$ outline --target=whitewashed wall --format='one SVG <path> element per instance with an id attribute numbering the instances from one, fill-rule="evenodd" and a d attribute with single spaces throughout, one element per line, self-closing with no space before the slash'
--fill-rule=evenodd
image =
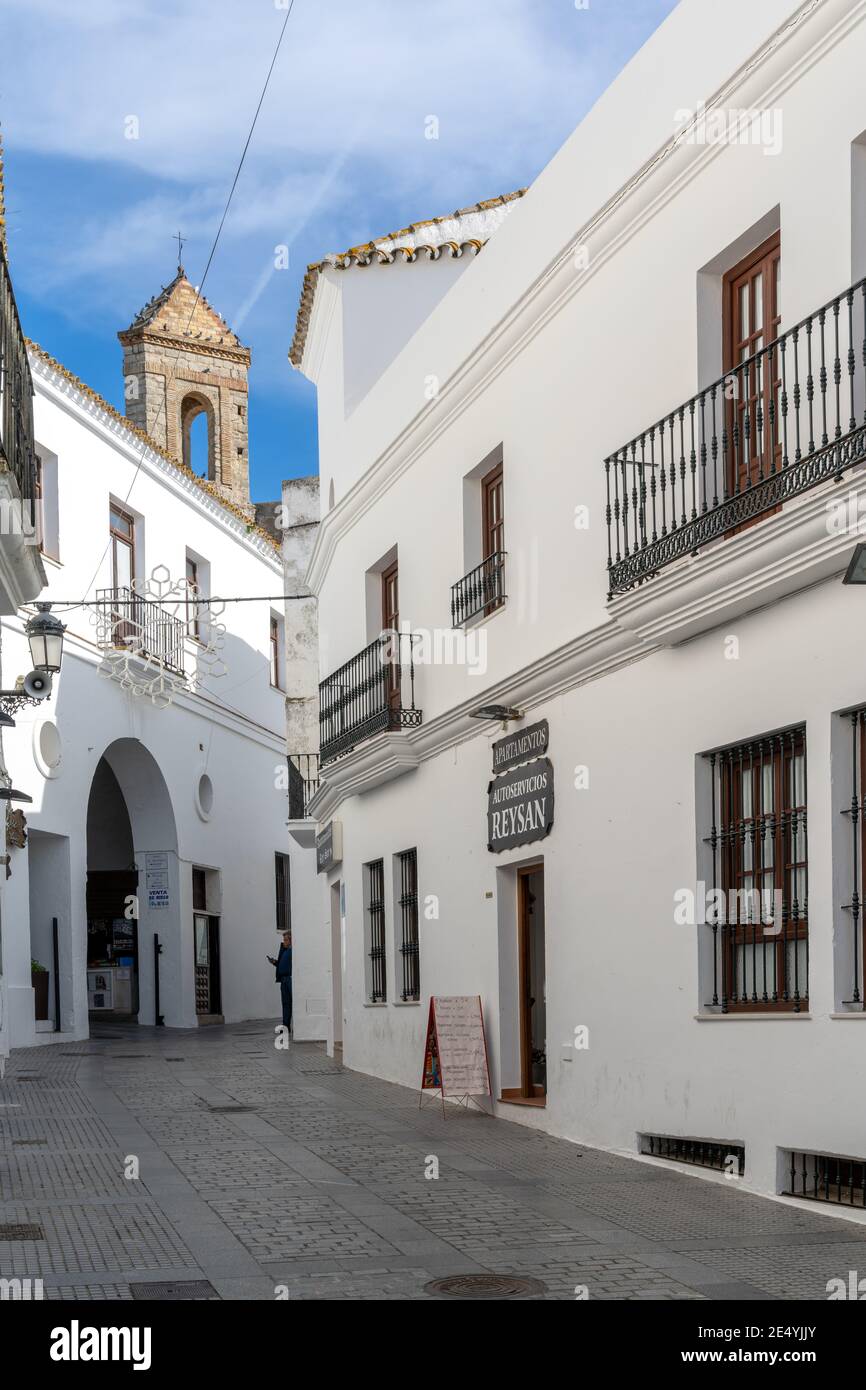
<path id="1" fill-rule="evenodd" d="M 282 609 L 283 575 L 279 554 L 157 455 L 147 452 L 127 430 L 39 358 L 34 358 L 36 435 L 39 446 L 58 459 L 59 562 L 46 561 L 49 600 L 76 600 L 111 584 L 108 554 L 109 498 L 122 502 L 140 519 L 136 532 L 143 543 L 139 577 L 164 564 L 174 579 L 183 575 L 187 547 L 209 562 L 211 594 L 276 596 L 278 601 L 226 605 L 223 676 L 207 678 L 201 693 L 179 694 L 165 710 L 103 678 L 89 608 L 60 614 L 68 625 L 63 667 L 49 702 L 22 712 L 4 742 L 14 784 L 34 797 L 26 810 L 28 826 L 41 837 L 55 836 L 56 863 L 68 859 L 68 881 L 40 882 L 33 894 L 39 920 L 30 921 L 29 850 L 13 850 L 6 896 L 8 929 L 4 943 L 14 1046 L 35 1041 L 29 956 L 47 951 L 46 919 L 55 912 L 60 921 L 63 1030 L 77 1037 L 87 1036 L 85 880 L 87 800 L 96 765 L 107 752 L 130 811 L 137 863 L 149 851 L 169 851 L 171 908 L 148 909 L 141 874 L 139 937 L 142 1022 L 153 1022 L 152 936 L 157 931 L 165 949 L 161 963 L 161 1010 L 168 1025 L 194 1026 L 191 866 L 221 870 L 222 1009 L 227 1020 L 280 1015 L 278 991 L 265 956 L 276 946 L 274 853 L 290 853 L 295 910 L 309 910 L 315 888 L 311 857 L 290 843 L 286 826 L 284 693 L 269 687 L 269 614 Z M 5 672 L 11 680 L 29 667 L 20 620 L 4 619 Z M 46 719 L 57 726 L 61 748 L 60 764 L 51 769 L 40 755 L 40 727 Z M 205 819 L 195 797 L 203 773 L 213 782 L 213 808 Z"/>
<path id="2" fill-rule="evenodd" d="M 722 272 L 779 225 L 782 249 L 782 329 L 816 309 L 863 272 L 862 174 L 854 145 L 865 133 L 866 6 L 830 0 L 818 5 L 732 0 L 722 17 L 709 0 L 685 0 L 598 103 L 479 256 L 348 418 L 336 387 L 346 330 L 334 309 L 314 319 L 306 369 L 319 382 L 323 475 L 338 475 L 337 506 L 324 518 L 311 568 L 328 674 L 367 642 L 363 574 L 396 544 L 400 558 L 400 614 L 417 629 L 448 629 L 450 585 L 464 573 L 463 478 L 500 442 L 504 452 L 508 604 L 486 623 L 486 672 L 430 666 L 418 676 L 423 729 L 365 746 L 332 767 L 317 813 L 344 822 L 343 880 L 347 891 L 344 1057 L 348 1065 L 417 1086 L 429 993 L 482 993 L 496 1087 L 516 1084 L 504 1073 L 498 938 L 514 926 L 507 865 L 543 856 L 545 866 L 549 1093 L 545 1111 L 502 1109 L 511 1118 L 594 1144 L 634 1153 L 640 1131 L 745 1142 L 748 1186 L 776 1192 L 778 1153 L 788 1147 L 865 1156 L 856 1080 L 866 1059 L 866 1014 L 836 1018 L 842 982 L 833 972 L 834 937 L 844 932 L 837 844 L 844 774 L 829 754 L 837 710 L 866 699 L 862 594 L 838 585 L 854 538 L 828 550 L 825 519 L 832 486 L 810 495 L 625 602 L 607 607 L 604 458 L 721 372 L 721 326 L 716 316 Z M 702 1019 L 696 932 L 673 921 L 674 892 L 694 883 L 706 812 L 695 792 L 701 752 L 803 721 L 807 722 L 812 990 L 810 1017 Z M 494 858 L 485 848 L 489 740 L 467 716 L 487 696 L 549 719 L 557 789 L 556 827 L 544 843 Z M 368 1006 L 364 998 L 362 864 L 385 856 L 390 966 L 394 948 L 389 856 L 417 844 L 420 895 L 439 898 L 439 920 L 421 920 L 421 1006 Z M 781 149 L 671 144 L 680 112 L 726 87 L 725 105 L 782 110 Z M 421 385 L 432 372 L 442 384 L 436 400 L 419 407 Z M 563 1051 L 582 1023 L 591 1031 L 587 1052 Z M 739 637 L 739 660 L 725 660 L 724 637 Z M 574 789 L 576 766 L 589 767 L 590 789 Z M 589 529 L 574 528 L 577 506 L 589 507 Z M 322 302 L 343 283 L 334 271 Z M 426 269 L 406 267 L 405 288 Z"/>

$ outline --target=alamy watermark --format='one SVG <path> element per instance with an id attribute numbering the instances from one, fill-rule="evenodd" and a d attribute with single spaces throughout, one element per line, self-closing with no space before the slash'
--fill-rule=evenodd
<path id="1" fill-rule="evenodd" d="M 383 665 L 396 666 L 408 664 L 410 651 L 414 665 L 464 666 L 470 675 L 484 675 L 487 670 L 487 632 L 483 628 L 474 630 L 433 628 L 414 628 L 403 619 L 399 632 L 395 629 L 385 629 L 381 635 L 383 639 L 378 656 Z"/>
<path id="2" fill-rule="evenodd" d="M 783 114 L 781 108 L 715 108 L 708 112 L 705 103 L 700 101 L 694 111 L 688 108 L 677 109 L 674 118 L 678 129 L 677 140 L 688 145 L 732 145 L 761 147 L 765 156 L 775 156 L 781 153 L 782 141 Z"/>
<path id="3" fill-rule="evenodd" d="M 782 930 L 784 915 L 783 892 L 779 889 L 762 889 L 755 887 L 736 889 L 707 888 L 705 882 L 699 881 L 695 889 L 681 888 L 674 891 L 674 921 L 677 925 L 696 926 L 720 926 L 731 925 L 761 927 L 764 936 L 777 936 Z"/>

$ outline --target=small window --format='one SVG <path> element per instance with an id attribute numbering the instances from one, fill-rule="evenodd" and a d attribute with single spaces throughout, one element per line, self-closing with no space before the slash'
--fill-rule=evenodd
<path id="1" fill-rule="evenodd" d="M 36 450 L 33 491 L 35 534 L 41 553 L 55 560 L 59 560 L 59 509 L 58 456 L 40 445 Z M 29 524 L 29 515 L 26 519 Z"/>
<path id="2" fill-rule="evenodd" d="M 490 614 L 500 607 L 504 600 L 503 582 L 504 544 L 504 490 L 503 467 L 501 462 L 481 480 L 482 498 L 482 548 L 483 564 L 480 582 L 485 614 Z"/>
<path id="3" fill-rule="evenodd" d="M 395 855 L 395 895 L 397 899 L 399 934 L 397 965 L 401 987 L 400 997 L 403 1002 L 418 1001 L 420 996 L 418 890 L 417 867 L 417 850 L 413 848 Z"/>
<path id="4" fill-rule="evenodd" d="M 193 910 L 207 911 L 207 874 L 205 869 L 193 867 L 192 874 Z"/>
<path id="5" fill-rule="evenodd" d="M 712 945 L 712 1002 L 725 1012 L 806 1010 L 808 1006 L 808 878 L 806 816 L 806 735 L 803 726 L 748 741 L 707 755 L 711 768 L 712 802 L 707 844 L 711 853 L 713 898 L 708 898 L 706 918 Z"/>
<path id="6" fill-rule="evenodd" d="M 724 371 L 731 375 L 736 389 L 728 411 L 729 439 L 727 487 L 729 494 L 737 494 L 764 478 L 781 460 L 780 426 L 781 414 L 781 354 L 765 351 L 778 336 L 781 319 L 781 262 L 780 235 L 778 231 L 723 277 L 723 341 Z"/>
<path id="7" fill-rule="evenodd" d="M 290 861 L 289 856 L 283 853 L 275 852 L 275 890 L 276 912 L 276 927 L 279 932 L 291 932 L 291 898 L 290 875 Z"/>
<path id="8" fill-rule="evenodd" d="M 283 620 L 277 615 L 271 613 L 269 636 L 269 653 L 270 683 L 272 687 L 282 690 L 284 688 L 283 681 Z"/>
<path id="9" fill-rule="evenodd" d="M 115 645 L 121 646 L 136 636 L 137 600 L 134 595 L 135 559 L 135 519 L 119 507 L 110 505 L 110 544 L 113 638 Z"/>
<path id="10" fill-rule="evenodd" d="M 35 522 L 39 551 L 45 554 L 43 515 L 43 496 L 44 492 L 43 461 L 37 452 L 35 459 L 34 484 Z"/>
<path id="11" fill-rule="evenodd" d="M 186 574 L 187 588 L 186 609 L 187 631 L 188 635 L 197 641 L 201 640 L 198 597 L 199 593 L 199 580 L 198 565 L 195 559 L 187 555 L 186 562 Z"/>
<path id="12" fill-rule="evenodd" d="M 504 512 L 503 467 L 501 463 L 482 478 L 482 522 L 483 526 L 482 545 L 483 558 L 487 559 L 504 551 Z"/>
<path id="13" fill-rule="evenodd" d="M 367 968 L 366 973 L 367 993 L 370 1003 L 381 1003 L 387 1000 L 385 911 L 384 894 L 384 861 L 381 859 L 364 864 Z"/>

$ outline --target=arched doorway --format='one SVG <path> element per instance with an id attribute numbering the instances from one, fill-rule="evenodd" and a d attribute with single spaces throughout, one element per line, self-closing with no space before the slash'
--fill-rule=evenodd
<path id="1" fill-rule="evenodd" d="M 175 819 L 167 784 L 152 754 L 137 739 L 125 738 L 112 742 L 99 760 L 92 779 L 87 812 L 87 876 L 86 885 L 88 1013 L 91 1019 L 137 1020 L 144 1023 L 167 1022 L 177 1025 L 184 1024 L 184 984 L 191 988 L 190 969 L 184 970 L 180 925 L 183 919 Z"/>

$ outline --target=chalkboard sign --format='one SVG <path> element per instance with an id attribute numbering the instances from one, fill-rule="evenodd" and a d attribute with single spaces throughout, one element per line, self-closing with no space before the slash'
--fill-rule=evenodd
<path id="1" fill-rule="evenodd" d="M 480 996 L 431 997 L 422 1077 L 421 1090 L 439 1089 L 443 1095 L 466 1097 L 491 1094 L 488 1060 Z"/>

